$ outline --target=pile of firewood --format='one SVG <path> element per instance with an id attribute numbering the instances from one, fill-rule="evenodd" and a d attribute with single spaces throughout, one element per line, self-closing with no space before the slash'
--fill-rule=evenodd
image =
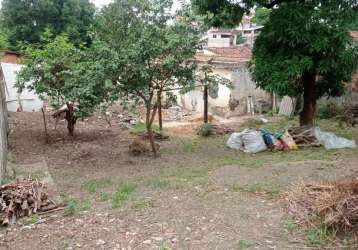
<path id="1" fill-rule="evenodd" d="M 43 191 L 45 190 L 45 185 L 37 180 L 29 179 L 25 179 L 23 180 L 17 180 L 16 182 L 7 184 L 0 187 L 0 220 L 3 225 L 14 224 L 18 218 L 25 216 L 29 216 L 33 214 L 39 214 L 49 212 L 54 210 L 59 207 L 54 202 L 49 199 L 47 193 Z"/>
<path id="2" fill-rule="evenodd" d="M 293 127 L 289 129 L 288 130 L 289 134 L 291 135 L 295 142 L 297 146 L 301 147 L 312 146 L 320 146 L 320 144 L 315 136 L 314 127 L 310 126 L 302 126 L 300 127 Z"/>

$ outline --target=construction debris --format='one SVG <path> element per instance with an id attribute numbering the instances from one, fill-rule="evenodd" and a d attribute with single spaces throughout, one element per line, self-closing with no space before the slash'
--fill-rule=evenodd
<path id="1" fill-rule="evenodd" d="M 314 127 L 310 126 L 302 126 L 300 127 L 293 127 L 288 129 L 288 133 L 291 135 L 295 142 L 298 147 L 316 146 L 320 146 L 320 144 L 317 139 L 315 135 L 315 131 Z"/>
<path id="2" fill-rule="evenodd" d="M 324 225 L 335 230 L 343 232 L 347 231 L 356 230 L 358 227 L 358 178 L 348 181 L 313 183 L 314 184 L 302 183 L 297 185 L 293 185 L 287 194 L 287 199 L 289 207 L 289 212 L 302 223 L 307 223 L 313 225 Z"/>
<path id="3" fill-rule="evenodd" d="M 0 187 L 0 207 L 1 221 L 2 225 L 14 224 L 18 218 L 34 214 L 45 213 L 50 212 L 59 208 L 60 207 L 48 198 L 48 194 L 44 191 L 45 187 L 44 183 L 31 179 L 25 179 L 23 180 L 17 180 L 16 182 L 7 184 Z"/>

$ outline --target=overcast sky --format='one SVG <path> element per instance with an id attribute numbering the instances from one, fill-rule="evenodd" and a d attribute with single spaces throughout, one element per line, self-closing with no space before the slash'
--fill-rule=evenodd
<path id="1" fill-rule="evenodd" d="M 110 3 L 113 0 L 91 0 L 97 7 L 101 7 Z M 173 0 L 173 9 L 176 10 L 180 7 L 180 4 L 178 0 Z"/>

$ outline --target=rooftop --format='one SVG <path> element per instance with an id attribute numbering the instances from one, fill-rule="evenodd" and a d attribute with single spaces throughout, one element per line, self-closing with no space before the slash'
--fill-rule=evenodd
<path id="1" fill-rule="evenodd" d="M 227 64 L 239 64 L 246 63 L 250 61 L 252 56 L 252 49 L 246 46 L 231 46 L 233 47 L 213 48 L 206 48 L 206 50 L 210 53 L 201 52 L 197 53 L 195 57 L 198 62 L 208 63 L 210 60 L 212 63 Z"/>

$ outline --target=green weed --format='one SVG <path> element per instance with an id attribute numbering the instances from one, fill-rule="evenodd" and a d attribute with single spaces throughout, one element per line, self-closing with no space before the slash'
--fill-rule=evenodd
<path id="1" fill-rule="evenodd" d="M 109 178 L 102 178 L 100 179 L 95 179 L 89 180 L 85 182 L 82 184 L 82 188 L 91 193 L 95 193 L 100 189 L 110 186 L 112 183 L 111 179 Z"/>
<path id="2" fill-rule="evenodd" d="M 74 199 L 70 199 L 69 201 L 68 199 L 67 205 L 64 211 L 64 216 L 72 216 L 76 214 L 81 211 L 89 210 L 91 207 L 91 202 L 88 200 L 82 200 Z"/>
<path id="3" fill-rule="evenodd" d="M 116 191 L 112 194 L 112 207 L 114 208 L 118 208 L 122 206 L 129 198 L 131 194 L 135 191 L 136 187 L 135 185 L 126 183 L 119 186 Z"/>
<path id="4" fill-rule="evenodd" d="M 255 244 L 256 243 L 250 240 L 239 240 L 238 246 L 239 250 L 243 250 L 254 246 Z"/>

